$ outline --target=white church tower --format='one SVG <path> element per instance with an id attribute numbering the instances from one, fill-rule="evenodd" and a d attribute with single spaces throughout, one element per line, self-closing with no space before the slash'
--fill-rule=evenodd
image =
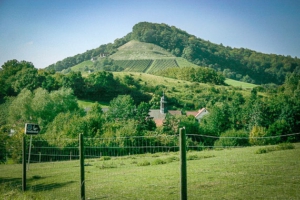
<path id="1" fill-rule="evenodd" d="M 160 113 L 162 114 L 166 114 L 167 112 L 167 103 L 166 99 L 164 95 L 164 92 L 162 98 L 161 96 L 160 105 Z"/>

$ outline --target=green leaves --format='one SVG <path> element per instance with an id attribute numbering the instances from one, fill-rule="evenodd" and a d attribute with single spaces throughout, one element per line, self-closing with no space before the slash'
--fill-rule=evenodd
<path id="1" fill-rule="evenodd" d="M 12 102 L 9 108 L 9 121 L 11 125 L 24 126 L 25 123 L 30 122 L 38 123 L 42 126 L 45 126 L 51 122 L 55 118 L 58 113 L 77 110 L 79 109 L 76 98 L 73 94 L 73 90 L 64 88 L 50 93 L 43 89 L 39 88 L 33 93 L 27 89 L 23 89 L 20 93 Z"/>

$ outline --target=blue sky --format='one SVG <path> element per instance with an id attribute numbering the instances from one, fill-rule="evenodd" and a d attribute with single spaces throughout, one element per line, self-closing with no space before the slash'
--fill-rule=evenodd
<path id="1" fill-rule="evenodd" d="M 43 68 L 67 57 L 72 56 L 111 42 L 126 35 L 136 23 L 143 21 L 172 25 L 198 37 L 215 43 L 238 48 L 242 47 L 265 53 L 270 53 L 300 57 L 300 0 L 294 0 L 164 0 L 90 0 L 86 1 L 72 0 L 0 0 L 0 66 L 10 59 L 25 60 L 33 63 L 36 68 Z"/>

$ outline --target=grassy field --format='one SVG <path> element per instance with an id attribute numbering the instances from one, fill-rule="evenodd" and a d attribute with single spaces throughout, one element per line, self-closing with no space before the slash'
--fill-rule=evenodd
<path id="1" fill-rule="evenodd" d="M 300 162 L 299 158 L 300 150 L 299 142 L 293 150 L 282 150 L 261 154 L 255 154 L 260 147 L 253 147 L 219 150 L 207 150 L 199 152 L 187 152 L 188 199 L 300 199 L 300 193 Z M 86 198 L 91 199 L 179 199 L 180 182 L 178 152 L 136 155 L 121 157 L 96 158 L 85 161 L 86 193 Z M 21 192 L 21 165 L 0 165 L 0 199 L 80 199 L 79 161 L 66 161 L 62 162 L 41 163 L 31 164 L 27 175 L 28 189 L 25 193 Z"/>
<path id="2" fill-rule="evenodd" d="M 257 85 L 249 83 L 239 81 L 231 79 L 226 79 L 225 82 L 227 84 L 235 87 L 248 88 L 253 88 L 257 86 Z"/>
<path id="3" fill-rule="evenodd" d="M 129 42 L 118 48 L 118 51 L 109 57 L 115 60 L 127 60 L 148 59 L 154 59 L 173 58 L 177 58 L 169 52 L 162 48 L 154 44 L 141 42 L 133 40 Z"/>
<path id="4" fill-rule="evenodd" d="M 95 102 L 93 101 L 79 100 L 77 100 L 78 104 L 81 108 L 91 108 L 92 106 Z M 106 102 L 97 102 L 102 106 L 100 107 L 104 108 L 108 107 L 108 103 Z"/>

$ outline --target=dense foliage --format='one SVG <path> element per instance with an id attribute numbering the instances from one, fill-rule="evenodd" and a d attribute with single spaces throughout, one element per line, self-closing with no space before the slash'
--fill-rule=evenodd
<path id="1" fill-rule="evenodd" d="M 65 75 L 54 71 L 40 70 L 35 69 L 31 63 L 24 61 L 20 62 L 13 60 L 5 63 L 0 71 L 1 92 L 0 117 L 0 134 L 1 140 L 0 145 L 1 151 L 16 162 L 20 161 L 21 138 L 23 134 L 24 124 L 30 122 L 39 124 L 43 130 L 39 136 L 43 142 L 63 148 L 78 144 L 72 140 L 60 140 L 66 138 L 74 139 L 78 137 L 78 133 L 83 133 L 89 138 L 108 137 L 171 135 L 177 134 L 178 127 L 185 126 L 188 134 L 202 135 L 201 139 L 189 138 L 188 143 L 199 142 L 205 146 L 250 145 L 273 144 L 281 142 L 289 142 L 300 141 L 299 135 L 289 135 L 300 132 L 300 76 L 296 73 L 287 74 L 283 86 L 277 87 L 268 85 L 255 88 L 250 93 L 242 89 L 225 86 L 206 85 L 197 83 L 183 84 L 184 90 L 177 94 L 177 87 L 167 87 L 167 79 L 164 85 L 155 84 L 151 85 L 140 79 L 136 79 L 130 74 L 116 79 L 112 73 L 104 71 L 90 73 L 87 77 L 83 77 L 80 72 L 71 72 Z M 171 109 L 191 110 L 206 107 L 210 112 L 199 122 L 192 116 L 182 116 L 178 117 L 168 114 L 163 127 L 157 127 L 149 114 L 149 108 L 158 108 L 160 95 L 164 92 L 168 97 L 168 102 Z M 76 104 L 78 98 L 96 101 L 104 101 L 109 103 L 109 107 L 105 113 L 97 102 L 86 112 Z M 193 68 L 183 68 L 181 74 L 186 75 L 192 74 Z M 169 141 L 158 139 L 154 141 L 159 145 L 164 145 L 174 141 Z M 124 140 L 120 139 L 116 145 L 126 145 Z M 3 163 L 6 158 L 2 153 L 0 159 Z M 235 137 L 241 137 L 247 140 L 240 141 Z M 257 139 L 262 136 L 266 139 Z M 100 145 L 92 143 L 88 145 Z"/>

